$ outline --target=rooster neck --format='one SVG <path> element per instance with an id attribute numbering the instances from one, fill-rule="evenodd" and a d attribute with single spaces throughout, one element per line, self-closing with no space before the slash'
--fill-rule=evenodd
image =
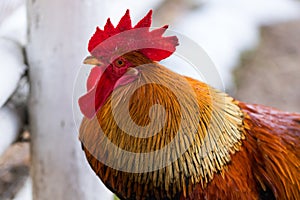
<path id="1" fill-rule="evenodd" d="M 142 196 L 146 198 L 153 196 L 158 199 L 167 198 L 171 199 L 181 192 L 185 197 L 195 185 L 200 183 L 204 188 L 217 172 L 223 173 L 223 168 L 230 160 L 230 154 L 238 150 L 244 137 L 242 128 L 243 114 L 232 98 L 204 84 L 192 79 L 181 76 L 157 64 L 151 64 L 140 69 L 142 73 L 140 79 L 116 90 L 104 105 L 93 120 L 85 120 L 81 127 L 80 139 L 89 153 L 89 161 L 96 172 L 106 185 L 119 195 L 128 198 Z M 156 154 L 147 158 L 143 157 L 126 157 L 124 151 L 139 154 L 145 154 L 160 151 L 164 146 L 169 146 L 177 135 L 179 135 L 179 142 L 175 142 L 173 151 L 168 151 L 163 155 Z M 109 143 L 116 145 L 118 149 L 109 149 Z M 159 166 L 166 160 L 172 161 L 164 166 Z M 162 105 L 164 109 L 152 106 L 156 104 Z M 159 131 L 149 136 L 149 132 L 154 130 Z M 146 186 L 151 194 L 144 193 Z M 105 161 L 106 166 L 96 160 Z M 88 131 L 89 127 L 93 127 L 93 131 Z M 104 134 L 98 134 L 102 130 Z M 119 184 L 123 186 L 114 187 Z M 149 112 L 151 109 L 156 112 Z M 135 135 L 128 135 L 134 132 Z M 121 169 L 113 165 L 118 165 Z M 143 170 L 148 167 L 148 171 Z"/>

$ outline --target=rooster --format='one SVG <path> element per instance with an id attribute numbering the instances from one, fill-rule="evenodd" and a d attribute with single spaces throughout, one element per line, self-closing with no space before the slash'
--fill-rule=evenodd
<path id="1" fill-rule="evenodd" d="M 175 73 L 157 62 L 168 57 L 177 49 L 178 41 L 177 36 L 163 36 L 167 26 L 150 31 L 152 10 L 133 27 L 128 9 L 116 27 L 108 20 L 102 31 L 99 27 L 89 41 L 88 49 L 91 54 L 83 63 L 94 65 L 87 80 L 87 93 L 80 97 L 78 103 L 84 116 L 79 132 L 79 138 L 90 166 L 107 187 L 121 199 L 178 199 L 182 200 L 195 199 L 300 199 L 300 114 L 284 112 L 266 106 L 249 104 L 238 101 L 203 82 Z"/>

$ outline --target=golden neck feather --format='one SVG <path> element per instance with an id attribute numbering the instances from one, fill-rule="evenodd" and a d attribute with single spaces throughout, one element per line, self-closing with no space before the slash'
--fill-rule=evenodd
<path id="1" fill-rule="evenodd" d="M 101 179 L 110 187 L 116 183 L 124 182 L 131 183 L 114 192 L 129 197 L 133 195 L 130 188 L 134 188 L 135 195 L 143 195 L 143 187 L 153 188 L 152 192 L 159 191 L 165 191 L 165 196 L 160 196 L 156 198 L 172 198 L 179 193 L 187 194 L 193 185 L 201 183 L 204 187 L 213 177 L 216 172 L 222 173 L 223 168 L 230 160 L 230 154 L 238 150 L 244 137 L 242 132 L 242 113 L 231 97 L 195 80 L 181 76 L 154 62 L 146 65 L 138 67 L 141 72 L 139 79 L 123 87 L 117 88 L 105 104 L 97 114 L 97 118 L 90 120 L 85 119 L 81 127 L 80 138 L 84 145 L 94 157 L 108 165 L 105 173 L 98 173 Z M 111 145 L 118 147 L 112 149 Z M 89 127 L 94 127 L 91 132 Z M 104 134 L 98 134 L 102 130 Z"/>

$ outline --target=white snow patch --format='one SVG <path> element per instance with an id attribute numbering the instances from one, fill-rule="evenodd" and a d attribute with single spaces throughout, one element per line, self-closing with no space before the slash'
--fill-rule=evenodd
<path id="1" fill-rule="evenodd" d="M 1 0 L 0 7 L 0 24 L 4 18 L 5 19 L 8 15 L 10 15 L 12 11 L 13 11 L 18 7 L 23 4 L 25 4 L 25 0 Z"/>
<path id="2" fill-rule="evenodd" d="M 0 107 L 4 106 L 3 105 L 13 93 L 18 85 L 18 83 L 26 68 L 26 66 L 24 63 L 24 59 L 22 49 L 22 47 L 16 43 L 8 39 L 6 39 L 0 38 Z"/>
<path id="3" fill-rule="evenodd" d="M 7 106 L 0 108 L 0 157 L 6 149 L 16 140 L 20 131 L 22 127 L 22 122 L 17 111 L 14 109 Z"/>
<path id="4" fill-rule="evenodd" d="M 28 177 L 23 187 L 21 188 L 13 199 L 14 200 L 31 200 L 33 199 L 32 190 L 32 181 L 31 177 Z M 96 180 L 97 178 L 96 182 L 99 182 L 100 185 L 98 193 L 90 194 L 93 199 L 99 199 L 99 194 L 101 194 L 101 195 L 100 199 L 109 200 L 113 200 L 113 193 L 106 188 L 103 183 L 99 180 L 97 176 L 93 176 Z"/>
<path id="5" fill-rule="evenodd" d="M 25 183 L 25 184 L 16 195 L 14 199 L 12 200 L 30 200 L 34 199 L 32 197 L 32 182 L 30 177 L 28 177 Z"/>
<path id="6" fill-rule="evenodd" d="M 26 6 L 22 5 L 12 12 L 12 14 L 5 18 L 3 22 L 0 25 L 0 37 L 7 38 L 8 38 L 19 43 L 23 46 L 27 43 L 27 21 Z"/>

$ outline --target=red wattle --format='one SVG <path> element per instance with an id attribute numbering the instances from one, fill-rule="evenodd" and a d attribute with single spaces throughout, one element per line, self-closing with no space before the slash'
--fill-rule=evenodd
<path id="1" fill-rule="evenodd" d="M 108 77 L 107 73 L 103 72 L 104 73 L 99 73 L 99 67 L 96 67 L 98 68 L 92 70 L 90 75 L 88 79 L 91 81 L 87 84 L 88 89 L 89 89 L 87 93 L 79 98 L 78 102 L 79 104 L 80 109 L 84 116 L 90 119 L 94 117 L 98 111 L 103 105 L 113 90 L 115 83 L 112 79 Z M 101 74 L 100 76 L 98 75 Z"/>
<path id="2" fill-rule="evenodd" d="M 87 86 L 86 84 L 87 90 L 87 91 L 91 90 L 96 84 L 100 79 L 100 78 L 103 73 L 105 69 L 104 67 L 100 67 L 96 66 L 97 67 L 92 68 L 88 78 L 87 81 Z"/>

